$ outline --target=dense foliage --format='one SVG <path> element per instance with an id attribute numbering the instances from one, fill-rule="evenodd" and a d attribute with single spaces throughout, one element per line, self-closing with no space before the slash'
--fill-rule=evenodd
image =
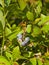
<path id="1" fill-rule="evenodd" d="M 0 0 L 0 65 L 49 65 L 49 0 Z"/>

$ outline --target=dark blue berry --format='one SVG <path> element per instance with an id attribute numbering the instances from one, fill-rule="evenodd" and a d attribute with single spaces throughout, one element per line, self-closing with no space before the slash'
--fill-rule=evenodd
<path id="1" fill-rule="evenodd" d="M 24 46 L 29 42 L 30 38 L 28 37 L 26 37 L 24 41 L 23 41 L 21 45 Z"/>
<path id="2" fill-rule="evenodd" d="M 26 45 L 25 41 L 23 41 L 21 45 L 24 46 Z"/>

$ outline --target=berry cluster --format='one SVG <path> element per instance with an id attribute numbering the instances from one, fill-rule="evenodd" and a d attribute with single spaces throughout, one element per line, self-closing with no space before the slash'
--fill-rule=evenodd
<path id="1" fill-rule="evenodd" d="M 29 42 L 30 38 L 28 37 L 25 38 L 23 42 L 22 39 L 23 35 L 22 34 L 18 34 L 17 36 L 17 40 L 22 43 L 20 44 L 23 46 L 24 46 Z"/>

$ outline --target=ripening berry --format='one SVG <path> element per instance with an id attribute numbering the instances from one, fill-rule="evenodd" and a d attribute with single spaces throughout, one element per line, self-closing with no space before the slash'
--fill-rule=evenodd
<path id="1" fill-rule="evenodd" d="M 17 39 L 20 44 L 22 41 L 22 39 Z"/>
<path id="2" fill-rule="evenodd" d="M 4 49 L 5 51 L 7 47 L 5 46 L 7 45 L 4 45 Z"/>

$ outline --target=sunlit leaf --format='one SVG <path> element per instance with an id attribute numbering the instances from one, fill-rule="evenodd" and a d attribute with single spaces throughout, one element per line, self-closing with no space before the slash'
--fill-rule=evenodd
<path id="1" fill-rule="evenodd" d="M 49 16 L 46 16 L 42 17 L 41 15 L 41 20 L 38 24 L 39 26 L 43 25 L 47 22 L 49 21 Z"/>
<path id="2" fill-rule="evenodd" d="M 8 60 L 12 61 L 13 59 L 12 54 L 8 52 L 5 52 L 5 54 L 8 59 Z"/>
<path id="3" fill-rule="evenodd" d="M 36 65 L 36 58 L 31 58 L 30 61 L 32 64 L 32 65 Z"/>
<path id="4" fill-rule="evenodd" d="M 34 20 L 34 16 L 32 12 L 28 11 L 26 15 L 28 19 L 28 20 L 32 20 L 33 21 Z"/>
<path id="5" fill-rule="evenodd" d="M 12 65 L 10 63 L 5 57 L 1 56 L 0 57 L 0 65 L 4 65 L 2 64 L 7 65 Z"/>
<path id="6" fill-rule="evenodd" d="M 4 0 L 0 0 L 0 4 L 4 7 Z"/>
<path id="7" fill-rule="evenodd" d="M 31 26 L 32 25 L 28 24 L 26 30 L 27 33 L 30 33 L 31 31 Z"/>
<path id="8" fill-rule="evenodd" d="M 20 58 L 22 56 L 20 55 L 21 53 L 18 45 L 17 47 L 13 48 L 13 52 L 12 53 L 13 57 L 15 60 Z"/>
<path id="9" fill-rule="evenodd" d="M 17 34 L 20 32 L 20 28 L 19 27 L 15 29 L 12 33 L 7 36 L 10 41 L 12 41 L 15 37 L 16 39 Z"/>
<path id="10" fill-rule="evenodd" d="M 48 25 L 44 25 L 41 29 L 42 31 L 47 33 L 48 31 L 49 33 L 49 23 Z"/>
<path id="11" fill-rule="evenodd" d="M 40 13 L 42 9 L 40 8 L 42 8 L 42 4 L 41 1 L 38 1 L 37 3 L 36 12 L 37 14 L 41 14 Z"/>
<path id="12" fill-rule="evenodd" d="M 0 9 L 0 21 L 2 24 L 4 30 L 5 24 L 5 19 L 3 15 L 3 13 Z"/>
<path id="13" fill-rule="evenodd" d="M 34 36 L 38 36 L 36 35 L 40 34 L 40 32 L 41 32 L 39 27 L 35 26 L 34 25 L 32 35 Z"/>
<path id="14" fill-rule="evenodd" d="M 25 10 L 26 4 L 25 0 L 18 0 L 19 6 L 20 4 L 20 8 L 23 12 L 24 8 Z"/>
<path id="15" fill-rule="evenodd" d="M 32 23 L 34 24 L 38 23 L 41 19 L 42 18 L 36 18 L 34 22 Z"/>
<path id="16" fill-rule="evenodd" d="M 7 27 L 5 29 L 5 35 L 7 36 L 13 32 Z"/>
<path id="17" fill-rule="evenodd" d="M 38 60 L 38 65 L 43 65 L 43 64 L 40 58 Z"/>

